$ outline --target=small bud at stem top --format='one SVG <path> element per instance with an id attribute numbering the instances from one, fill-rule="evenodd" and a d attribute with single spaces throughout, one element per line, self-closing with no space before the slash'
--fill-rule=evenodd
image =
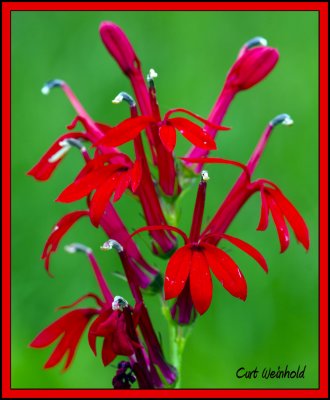
<path id="1" fill-rule="evenodd" d="M 201 181 L 205 182 L 209 180 L 210 179 L 207 171 L 205 170 L 204 169 L 201 173 Z"/>
<path id="2" fill-rule="evenodd" d="M 78 252 L 82 252 L 86 254 L 90 254 L 92 253 L 92 249 L 82 244 L 78 243 L 73 243 L 69 245 L 66 245 L 64 248 L 67 252 L 72 254 Z"/>
<path id="3" fill-rule="evenodd" d="M 54 88 L 55 87 L 61 87 L 66 83 L 63 81 L 58 79 L 54 79 L 49 81 L 43 86 L 41 90 L 42 94 L 47 95 L 49 94 L 50 90 Z"/>

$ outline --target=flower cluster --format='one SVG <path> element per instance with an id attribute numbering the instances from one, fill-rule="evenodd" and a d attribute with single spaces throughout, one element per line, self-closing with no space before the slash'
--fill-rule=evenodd
<path id="1" fill-rule="evenodd" d="M 239 211 L 254 193 L 261 193 L 261 213 L 257 230 L 267 230 L 270 214 L 277 229 L 281 252 L 286 250 L 290 242 L 288 224 L 298 240 L 308 251 L 309 245 L 309 231 L 301 215 L 275 184 L 265 179 L 252 180 L 253 174 L 274 128 L 279 125 L 290 125 L 293 121 L 289 115 L 281 114 L 269 122 L 248 162 L 244 164 L 238 161 L 208 156 L 209 152 L 217 149 L 216 133 L 230 129 L 220 125 L 236 94 L 254 86 L 266 77 L 276 65 L 279 55 L 277 50 L 268 46 L 265 39 L 257 36 L 242 47 L 226 78 L 223 88 L 208 118 L 203 118 L 193 112 L 180 108 L 168 110 L 162 117 L 157 100 L 155 84 L 156 72 L 151 68 L 145 80 L 141 68 L 141 64 L 131 44 L 121 28 L 110 22 L 103 22 L 100 27 L 101 40 L 131 83 L 135 95 L 122 92 L 114 99 L 114 103 L 126 102 L 129 108 L 129 116 L 115 126 L 94 122 L 66 82 L 57 79 L 49 82 L 41 89 L 45 95 L 56 86 L 63 91 L 76 111 L 76 118 L 67 127 L 68 131 L 57 140 L 28 174 L 41 181 L 48 180 L 71 148 L 77 148 L 82 155 L 83 165 L 76 177 L 58 196 L 57 202 L 69 203 L 86 198 L 86 209 L 70 212 L 57 222 L 46 243 L 42 254 L 47 272 L 50 273 L 50 255 L 56 251 L 65 233 L 82 217 L 89 218 L 93 226 L 102 228 L 108 239 L 101 247 L 102 251 L 114 249 L 118 253 L 128 285 L 135 302 L 132 306 L 122 297 L 113 295 L 90 248 L 78 243 L 64 247 L 71 253 L 82 252 L 87 256 L 99 286 L 101 294 L 87 293 L 72 304 L 59 309 L 71 309 L 38 334 L 30 346 L 37 348 L 46 347 L 59 340 L 44 368 L 53 367 L 65 359 L 64 370 L 70 366 L 82 335 L 87 329 L 89 345 L 93 353 L 97 354 L 96 341 L 101 337 L 102 343 L 101 357 L 104 365 L 110 365 L 119 355 L 127 358 L 117 363 L 117 371 L 112 382 L 114 388 L 130 388 L 136 381 L 140 388 L 157 388 L 174 384 L 178 377 L 178 370 L 167 362 L 144 301 L 144 289 L 151 287 L 161 295 L 165 308 L 173 298 L 168 314 L 175 326 L 191 324 L 200 315 L 207 311 L 212 301 L 212 273 L 232 296 L 245 300 L 247 296 L 247 285 L 242 271 L 231 256 L 217 246 L 222 239 L 249 255 L 267 272 L 268 268 L 265 258 L 257 249 L 241 239 L 227 234 L 227 229 Z M 205 202 L 209 177 L 204 167 L 208 164 L 227 164 L 240 169 L 241 174 L 207 226 L 203 226 Z M 199 180 L 189 235 L 179 228 L 177 216 L 168 213 L 165 204 L 175 204 L 187 187 L 193 187 L 195 180 Z M 133 232 L 129 231 L 114 206 L 128 192 L 137 199 L 147 224 Z M 134 236 L 147 231 L 150 238 L 150 250 L 154 255 L 169 259 L 164 276 L 145 259 L 136 244 Z M 176 134 L 180 134 L 193 145 L 185 156 L 179 157 L 175 154 Z M 120 146 L 131 141 L 134 147 L 134 156 L 130 157 L 121 150 Z M 95 300 L 95 307 L 75 307 L 87 298 Z M 146 154 L 145 142 L 151 155 L 149 160 Z"/>

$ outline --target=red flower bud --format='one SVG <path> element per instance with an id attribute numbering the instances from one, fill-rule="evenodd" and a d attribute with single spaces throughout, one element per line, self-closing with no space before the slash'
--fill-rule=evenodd
<path id="1" fill-rule="evenodd" d="M 247 49 L 236 61 L 228 74 L 226 82 L 226 86 L 233 87 L 237 90 L 243 90 L 248 89 L 264 79 L 272 70 L 275 66 L 279 58 L 279 54 L 276 49 L 268 47 L 257 47 L 255 48 Z"/>
<path id="2" fill-rule="evenodd" d="M 100 28 L 100 34 L 103 42 L 105 46 L 110 53 L 117 62 L 122 70 L 126 75 L 134 74 L 134 71 L 140 69 L 140 62 L 136 55 L 134 50 L 130 42 L 125 34 L 121 28 L 115 24 L 111 22 L 102 22 Z"/>

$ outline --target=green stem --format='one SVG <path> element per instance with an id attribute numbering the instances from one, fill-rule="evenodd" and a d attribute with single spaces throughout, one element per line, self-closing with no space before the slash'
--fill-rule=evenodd
<path id="1" fill-rule="evenodd" d="M 170 361 L 172 365 L 176 368 L 177 374 L 177 379 L 174 385 L 174 388 L 180 388 L 181 384 L 181 376 L 182 358 L 187 338 L 191 330 L 191 326 L 187 327 L 180 326 L 173 320 L 169 309 L 163 301 L 162 311 L 168 323 L 170 340 Z"/>

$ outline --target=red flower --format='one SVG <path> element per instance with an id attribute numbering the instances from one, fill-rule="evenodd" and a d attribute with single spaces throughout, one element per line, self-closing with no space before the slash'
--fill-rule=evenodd
<path id="1" fill-rule="evenodd" d="M 169 118 L 170 115 L 175 112 L 183 112 L 193 117 L 211 127 L 217 130 L 228 130 L 229 128 L 218 126 L 199 116 L 187 110 L 180 108 L 171 110 L 166 113 L 163 120 L 160 125 L 159 132 L 160 139 L 167 150 L 171 152 L 175 148 L 176 142 L 176 129 L 189 141 L 197 147 L 207 150 L 212 150 L 216 149 L 216 144 L 211 136 L 202 128 L 200 126 L 185 118 L 179 117 L 173 118 Z"/>
<path id="2" fill-rule="evenodd" d="M 70 132 L 72 133 L 67 133 L 58 138 L 55 142 L 47 151 L 41 158 L 39 161 L 27 174 L 34 177 L 36 180 L 43 181 L 48 180 L 51 176 L 56 168 L 60 163 L 70 148 L 70 142 L 68 142 L 68 139 L 86 139 L 86 135 L 81 132 Z"/>
<path id="3" fill-rule="evenodd" d="M 135 192 L 140 183 L 142 172 L 140 161 L 136 160 L 133 164 L 129 157 L 122 154 L 122 162 L 118 161 L 111 163 L 111 158 L 116 157 L 117 159 L 120 155 L 100 155 L 89 161 L 79 174 L 73 183 L 68 186 L 58 197 L 56 201 L 63 202 L 72 202 L 80 199 L 88 195 L 95 189 L 95 192 L 90 203 L 90 215 L 92 223 L 98 227 L 101 218 L 110 199 L 114 195 L 113 201 L 116 202 L 121 198 L 126 189 L 130 186 L 133 192 Z"/>
<path id="4" fill-rule="evenodd" d="M 241 90 L 245 90 L 255 85 L 265 78 L 272 70 L 275 66 L 279 58 L 279 54 L 277 50 L 263 45 L 265 41 L 265 39 L 259 40 L 261 38 L 254 38 L 242 48 L 236 61 L 230 70 L 227 77 L 225 85 L 226 88 L 232 88 L 238 91 Z M 257 47 L 253 47 L 256 45 L 260 45 Z"/>
<path id="5" fill-rule="evenodd" d="M 42 348 L 47 347 L 58 339 L 60 339 L 55 349 L 43 368 L 50 368 L 56 366 L 67 354 L 67 358 L 65 363 L 64 370 L 66 370 L 71 364 L 81 337 L 88 323 L 92 317 L 98 313 L 98 310 L 94 308 L 84 308 L 71 311 L 64 315 L 40 332 L 30 345 L 32 348 Z M 100 303 L 100 301 L 97 296 L 90 294 L 80 299 L 72 305 L 78 304 L 76 303 L 87 297 L 92 297 Z M 63 308 L 72 307 L 71 306 L 64 306 Z"/>
<path id="6" fill-rule="evenodd" d="M 111 307 L 100 314 L 93 323 L 89 329 L 88 338 L 89 344 L 95 355 L 97 354 L 96 349 L 96 337 L 104 337 L 102 348 L 102 361 L 105 366 L 111 363 L 117 355 L 132 356 L 135 352 L 137 348 L 141 348 L 141 344 L 135 340 L 136 338 L 131 336 L 127 324 L 124 311 L 122 310 L 114 310 Z M 133 314 L 134 328 L 136 328 L 139 316 L 139 307 L 137 306 L 132 312 Z"/>
<path id="7" fill-rule="evenodd" d="M 78 221 L 81 217 L 90 215 L 88 211 L 75 211 L 67 214 L 58 221 L 54 228 L 45 245 L 43 250 L 42 257 L 45 261 L 45 267 L 47 272 L 49 273 L 49 267 L 50 257 L 52 253 L 56 251 L 60 241 L 64 235 L 71 227 L 74 223 Z"/>
<path id="8" fill-rule="evenodd" d="M 290 242 L 290 237 L 287 225 L 287 221 L 292 228 L 298 241 L 308 250 L 310 243 L 308 228 L 304 220 L 297 210 L 276 185 L 266 180 L 260 180 L 261 187 L 260 190 L 262 204 L 260 220 L 257 229 L 263 231 L 267 229 L 269 220 L 269 212 L 271 212 L 277 231 L 280 243 L 281 253 L 285 251 L 288 247 Z M 266 186 L 265 184 L 271 185 L 273 187 Z"/>

